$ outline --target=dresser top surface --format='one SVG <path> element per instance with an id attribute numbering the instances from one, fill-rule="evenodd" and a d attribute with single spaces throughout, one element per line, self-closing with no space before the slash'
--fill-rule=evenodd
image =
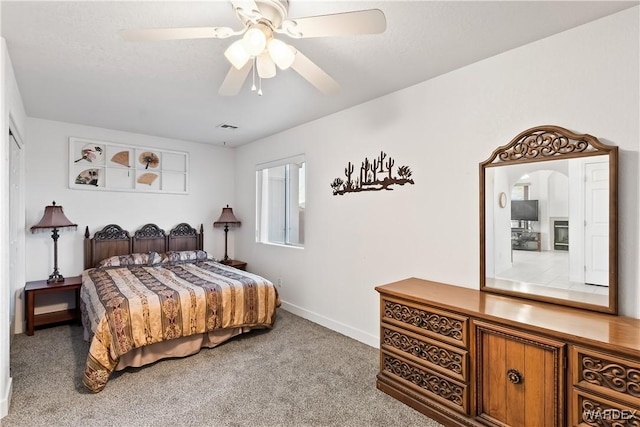
<path id="1" fill-rule="evenodd" d="M 483 292 L 477 290 L 414 278 L 404 280 L 376 287 L 377 291 L 384 295 L 407 299 L 430 305 L 434 305 L 455 312 L 489 320 L 496 320 L 534 331 L 561 335 L 564 339 L 582 342 L 586 340 L 609 347 L 613 346 L 620 351 L 630 352 L 640 358 L 640 319 L 599 313 L 578 309 Z"/>

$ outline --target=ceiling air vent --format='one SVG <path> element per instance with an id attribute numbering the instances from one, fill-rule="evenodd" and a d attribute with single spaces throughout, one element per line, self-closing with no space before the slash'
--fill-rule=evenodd
<path id="1" fill-rule="evenodd" d="M 238 129 L 238 126 L 222 123 L 216 126 L 218 128 L 229 130 L 234 130 Z"/>

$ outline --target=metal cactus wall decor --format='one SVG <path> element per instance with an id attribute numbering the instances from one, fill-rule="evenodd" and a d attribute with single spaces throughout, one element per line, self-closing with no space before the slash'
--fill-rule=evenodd
<path id="1" fill-rule="evenodd" d="M 414 180 L 411 178 L 412 172 L 408 166 L 401 166 L 397 168 L 397 176 L 393 176 L 393 167 L 396 161 L 381 150 L 379 156 L 371 161 L 367 158 L 364 159 L 360 168 L 358 176 L 354 176 L 355 166 L 350 161 L 344 171 L 346 181 L 339 177 L 335 179 L 330 185 L 333 190 L 333 195 L 342 195 L 349 192 L 392 190 L 391 186 L 396 185 L 414 184 Z"/>

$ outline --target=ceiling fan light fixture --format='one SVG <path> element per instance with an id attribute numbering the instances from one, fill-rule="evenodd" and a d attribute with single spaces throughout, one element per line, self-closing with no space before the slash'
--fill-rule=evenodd
<path id="1" fill-rule="evenodd" d="M 273 61 L 281 70 L 285 70 L 289 68 L 293 62 L 295 58 L 295 53 L 290 46 L 280 40 L 273 38 L 268 42 L 268 51 Z"/>
<path id="2" fill-rule="evenodd" d="M 264 31 L 260 28 L 259 24 L 248 29 L 242 39 L 242 44 L 246 52 L 251 56 L 257 56 L 265 50 L 267 42 L 267 37 Z"/>
<path id="3" fill-rule="evenodd" d="M 272 78 L 276 76 L 276 65 L 267 51 L 257 56 L 256 62 L 256 66 L 258 74 L 260 78 Z"/>
<path id="4" fill-rule="evenodd" d="M 250 58 L 249 53 L 245 49 L 243 42 L 243 40 L 238 40 L 229 46 L 224 53 L 225 56 L 234 67 L 239 70 L 245 65 Z"/>
<path id="5" fill-rule="evenodd" d="M 236 31 L 229 27 L 166 28 L 126 31 L 123 35 L 128 40 L 170 40 L 212 38 L 226 38 L 232 36 L 242 36 L 225 49 L 224 55 L 231 64 L 218 93 L 223 96 L 237 95 L 252 71 L 252 90 L 262 95 L 261 83 L 263 78 L 275 77 L 278 68 L 282 70 L 291 69 L 302 77 L 324 94 L 332 94 L 338 91 L 340 86 L 334 79 L 294 47 L 274 38 L 274 34 L 283 34 L 295 38 L 307 38 L 367 34 L 378 34 L 386 31 L 386 19 L 384 13 L 378 9 L 360 10 L 323 15 L 309 16 L 293 19 L 288 18 L 289 0 L 229 0 L 237 17 L 242 24 L 242 28 Z"/>

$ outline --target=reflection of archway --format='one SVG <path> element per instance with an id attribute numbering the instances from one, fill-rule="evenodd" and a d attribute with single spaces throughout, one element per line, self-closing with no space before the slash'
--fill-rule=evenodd
<path id="1" fill-rule="evenodd" d="M 553 241 L 553 222 L 559 220 L 568 221 L 569 213 L 570 184 L 568 162 L 564 161 L 559 161 L 554 164 L 544 165 L 545 169 L 537 169 L 538 165 L 510 169 L 507 177 L 511 194 L 510 203 L 520 199 L 524 200 L 537 201 L 538 209 L 537 213 L 538 221 L 534 221 L 529 224 L 529 230 L 525 230 L 523 234 L 529 239 L 533 233 L 535 239 L 539 239 L 540 245 L 538 246 L 529 242 L 525 245 L 512 246 L 512 263 L 509 269 L 498 272 L 496 278 L 525 283 L 534 283 L 538 286 L 556 289 L 556 292 L 563 292 L 573 286 L 570 280 L 570 267 L 568 251 L 554 250 Z M 520 230 L 523 225 L 520 221 L 511 221 L 512 239 L 514 235 L 514 230 Z M 513 189 L 519 186 L 526 186 L 526 190 L 521 190 L 516 196 Z"/>
<path id="2" fill-rule="evenodd" d="M 486 221 L 487 229 L 485 245 L 494 249 L 484 261 L 496 278 L 518 282 L 529 283 L 557 289 L 580 289 L 588 293 L 594 292 L 591 285 L 585 285 L 585 198 L 584 159 L 564 159 L 551 162 L 507 165 L 503 167 L 491 169 L 487 179 L 491 182 L 491 189 L 495 202 L 485 205 L 490 222 Z M 531 236 L 525 236 L 527 244 L 522 244 L 517 223 L 511 221 L 511 191 L 514 185 L 525 183 L 529 186 L 528 200 L 539 200 L 539 221 L 532 223 L 534 232 L 540 234 L 540 253 L 537 244 L 531 243 Z M 570 238 L 570 250 L 558 250 L 553 247 L 553 220 L 566 220 Z M 498 202 L 498 195 L 502 192 L 508 195 L 508 203 L 503 208 Z"/>
<path id="3" fill-rule="evenodd" d="M 569 178 L 565 162 L 557 162 L 557 168 L 531 171 L 521 175 L 516 175 L 515 181 L 511 186 L 511 200 L 538 200 L 538 221 L 532 225 L 532 230 L 540 233 L 542 251 L 554 250 L 554 221 L 562 220 L 567 221 L 569 216 Z M 526 188 L 518 192 L 514 191 L 517 187 Z M 519 227 L 517 223 L 512 223 L 512 227 Z"/>

